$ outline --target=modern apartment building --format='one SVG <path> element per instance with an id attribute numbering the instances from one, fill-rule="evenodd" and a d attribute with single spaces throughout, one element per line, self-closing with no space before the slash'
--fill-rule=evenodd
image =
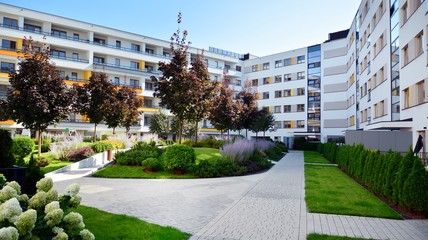
<path id="1" fill-rule="evenodd" d="M 349 29 L 329 34 L 328 40 L 320 44 L 260 57 L 238 54 L 210 47 L 204 55 L 212 80 L 220 80 L 225 72 L 235 91 L 239 91 L 248 79 L 259 94 L 258 107 L 270 110 L 276 118 L 275 127 L 265 134 L 271 138 L 283 141 L 291 145 L 296 137 L 306 137 L 324 142 L 344 137 L 345 130 L 377 130 L 388 131 L 395 130 L 412 131 L 414 145 L 419 135 L 426 137 L 428 124 L 427 84 L 428 74 L 427 34 L 428 28 L 428 2 L 421 0 L 363 0 L 355 15 Z M 144 101 L 144 106 L 141 110 L 141 123 L 131 128 L 132 133 L 147 133 L 152 113 L 159 111 L 158 99 L 153 98 L 153 85 L 149 76 L 161 74 L 157 71 L 158 61 L 169 61 L 169 42 L 140 35 L 0 3 L 0 38 L 2 42 L 0 53 L 1 66 L 0 81 L 0 97 L 4 96 L 8 83 L 7 71 L 16 68 L 18 51 L 22 48 L 22 38 L 31 36 L 36 42 L 49 44 L 53 50 L 51 55 L 67 84 L 82 83 L 88 80 L 92 70 L 106 72 L 113 83 L 119 86 L 125 84 L 133 87 Z M 50 129 L 56 132 L 67 128 L 89 133 L 93 128 L 82 115 L 70 115 L 69 119 Z M 201 123 L 201 132 L 219 134 L 206 120 Z M 0 127 L 14 130 L 22 127 L 11 121 L 1 122 Z M 189 48 L 189 61 L 201 53 L 201 49 Z M 104 125 L 99 131 L 109 131 Z"/>

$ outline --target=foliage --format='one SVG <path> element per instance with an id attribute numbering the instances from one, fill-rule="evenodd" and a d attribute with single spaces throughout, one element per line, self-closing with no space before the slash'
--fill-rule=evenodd
<path id="1" fill-rule="evenodd" d="M 222 147 L 224 145 L 225 141 L 221 140 L 218 140 L 212 137 L 207 138 L 203 139 L 196 143 L 195 141 L 189 140 L 185 140 L 183 143 L 183 145 L 194 147 L 213 148 L 218 149 Z"/>
<path id="2" fill-rule="evenodd" d="M 80 148 L 71 150 L 68 152 L 67 153 L 67 157 L 68 161 L 76 162 L 89 157 L 95 154 L 94 150 L 89 146 L 85 146 Z"/>
<path id="3" fill-rule="evenodd" d="M 365 240 L 365 238 L 356 238 L 352 237 L 336 236 L 327 235 L 323 234 L 318 234 L 312 233 L 307 235 L 307 240 Z"/>
<path id="4" fill-rule="evenodd" d="M 268 110 L 263 109 L 256 111 L 253 112 L 252 117 L 252 121 L 248 129 L 256 133 L 256 138 L 259 131 L 264 133 L 275 125 L 275 119 L 272 113 L 271 114 Z"/>
<path id="5" fill-rule="evenodd" d="M 121 165 L 131 165 L 136 166 L 141 164 L 141 162 L 148 158 L 156 158 L 156 159 L 160 157 L 163 151 L 155 146 L 150 145 L 144 142 L 137 142 L 133 147 L 131 150 L 124 152 L 119 152 L 115 154 L 115 158 L 116 164 Z"/>
<path id="6" fill-rule="evenodd" d="M 317 142 L 311 142 L 306 139 L 307 138 L 301 137 L 296 137 L 295 139 L 294 137 L 293 148 L 295 150 L 302 150 L 317 151 L 317 148 L 319 143 Z"/>
<path id="7" fill-rule="evenodd" d="M 237 98 L 236 104 L 239 105 L 238 109 L 241 110 L 237 112 L 237 118 L 235 121 L 234 128 L 239 131 L 240 130 L 244 128 L 249 129 L 252 122 L 252 118 L 253 114 L 257 109 L 257 92 L 252 89 L 250 80 L 247 80 L 244 86 L 238 95 L 238 100 Z"/>
<path id="8" fill-rule="evenodd" d="M 149 128 L 149 131 L 152 133 L 158 134 L 160 137 L 165 138 L 166 138 L 170 131 L 170 126 L 169 122 L 168 117 L 165 112 L 161 111 L 157 112 L 154 114 L 152 116 Z"/>
<path id="9" fill-rule="evenodd" d="M 232 143 L 230 143 L 224 144 L 223 148 L 221 150 L 221 154 L 225 156 L 227 158 L 237 163 L 239 163 L 248 160 L 255 150 L 255 145 L 254 140 L 240 139 L 239 139 Z"/>
<path id="10" fill-rule="evenodd" d="M 158 143 L 159 145 L 164 146 L 169 146 L 174 144 L 174 141 L 172 140 L 160 140 Z"/>
<path id="11" fill-rule="evenodd" d="M 172 118 L 171 125 L 171 129 L 170 133 L 179 136 L 180 134 L 180 126 L 181 128 L 181 133 L 182 137 L 190 138 L 190 137 L 194 135 L 197 131 L 196 125 L 186 120 L 182 120 L 180 123 L 180 120 L 176 117 L 175 116 Z"/>
<path id="12" fill-rule="evenodd" d="M 120 126 L 124 127 L 126 130 L 126 132 L 129 132 L 131 126 L 137 124 L 140 118 L 140 114 L 138 110 L 138 108 L 139 108 L 143 106 L 143 102 L 137 95 L 137 93 L 127 86 L 123 86 L 118 90 L 117 95 L 117 99 L 123 103 L 121 107 L 122 112 L 120 122 Z"/>
<path id="13" fill-rule="evenodd" d="M 51 144 L 49 143 L 43 143 L 41 146 L 41 152 L 44 153 L 49 152 L 50 150 L 50 148 Z"/>
<path id="14" fill-rule="evenodd" d="M 25 39 L 26 50 L 23 57 L 18 63 L 18 67 L 19 71 L 9 73 L 9 80 L 11 87 L 8 91 L 6 103 L 0 104 L 7 106 L 1 109 L 6 112 L 6 117 L 11 118 L 25 127 L 37 131 L 39 135 L 39 157 L 41 152 L 41 141 L 42 133 L 50 125 L 55 124 L 66 117 L 70 110 L 71 101 L 73 99 L 64 82 L 61 78 L 53 63 L 50 60 L 50 51 L 49 47 L 44 47 L 43 51 L 32 51 L 32 40 Z"/>
<path id="15" fill-rule="evenodd" d="M 195 167 L 194 170 L 194 174 L 199 177 L 204 178 L 219 177 L 232 176 L 241 175 L 245 172 L 240 172 L 241 169 L 239 165 L 229 160 L 224 158 L 219 159 L 215 161 L 205 160 L 200 161 Z"/>
<path id="16" fill-rule="evenodd" d="M 276 147 L 277 147 L 283 152 L 288 152 L 288 148 L 287 147 L 284 143 L 279 141 L 275 141 Z"/>
<path id="17" fill-rule="evenodd" d="M 109 140 L 105 140 L 99 141 L 99 142 L 107 144 L 107 145 L 111 145 L 112 148 L 110 149 L 114 150 L 123 149 L 126 147 L 124 142 L 120 140 L 107 139 Z"/>
<path id="18" fill-rule="evenodd" d="M 187 172 L 192 167 L 195 162 L 196 157 L 194 149 L 190 147 L 182 145 L 174 145 L 167 148 L 166 151 L 163 156 L 165 164 L 164 166 L 167 171 L 174 173 L 179 173 L 181 174 Z"/>
<path id="19" fill-rule="evenodd" d="M 33 140 L 31 138 L 25 137 L 15 137 L 13 140 L 12 153 L 18 158 L 16 159 L 21 159 L 23 158 L 32 152 L 35 145 Z"/>
<path id="20" fill-rule="evenodd" d="M 49 239 L 95 239 L 94 235 L 86 229 L 81 215 L 77 213 L 68 211 L 68 209 L 80 206 L 81 197 L 78 193 L 80 187 L 76 184 L 70 185 L 66 190 L 64 195 L 58 196 L 58 192 L 53 189 L 53 183 L 51 178 L 44 178 L 37 182 L 37 193 L 30 198 L 25 194 L 20 195 L 21 188 L 17 182 L 10 182 L 2 186 L 1 192 L 3 193 L 0 202 L 0 209 L 3 209 L 0 214 L 0 226 L 3 227 L 1 233 L 7 226 L 9 231 L 13 231 L 16 235 L 16 239 Z"/>
<path id="21" fill-rule="evenodd" d="M 35 159 L 33 154 L 30 154 L 30 159 L 27 165 L 25 166 L 27 167 L 26 172 L 26 185 L 22 187 L 24 187 L 25 193 L 30 194 L 34 194 L 36 191 L 36 183 L 41 179 L 45 176 L 44 175 L 40 168 L 38 161 Z"/>
<path id="22" fill-rule="evenodd" d="M 111 140 L 118 141 L 122 142 L 124 147 L 122 148 L 131 148 L 134 144 L 134 143 L 132 139 L 128 137 L 126 133 L 122 133 L 124 134 L 118 134 L 112 135 L 107 137 L 107 140 Z"/>
<path id="23" fill-rule="evenodd" d="M 281 149 L 275 145 L 275 146 L 268 149 L 264 151 L 266 154 L 269 160 L 279 161 L 284 155 Z"/>
<path id="24" fill-rule="evenodd" d="M 234 94 L 233 90 L 229 88 L 229 85 L 224 76 L 219 90 L 219 94 L 214 97 L 212 101 L 212 106 L 208 116 L 210 123 L 218 130 L 224 132 L 232 128 L 232 123 L 236 122 L 237 112 L 237 105 L 233 102 Z"/>
<path id="25" fill-rule="evenodd" d="M 110 142 L 102 141 L 98 141 L 94 143 L 93 143 L 91 147 L 95 153 L 100 153 L 108 150 L 112 150 L 113 148 L 112 144 Z"/>
<path id="26" fill-rule="evenodd" d="M 50 148 L 52 153 L 56 159 L 65 160 L 67 160 L 67 154 L 70 150 L 77 149 L 80 145 L 82 142 L 82 137 L 79 135 L 75 135 L 77 136 L 74 136 L 63 138 L 61 142 L 56 142 L 51 144 Z"/>
<path id="27" fill-rule="evenodd" d="M 318 152 L 319 152 L 324 155 L 324 157 L 330 161 L 335 163 L 337 162 L 336 157 L 339 147 L 336 143 L 325 143 L 321 144 L 322 143 L 318 144 Z"/>
<path id="28" fill-rule="evenodd" d="M 10 134 L 7 130 L 1 129 L 0 130 L 0 168 L 5 168 L 13 166 L 15 163 L 15 159 L 12 153 L 12 150 L 13 142 L 11 138 Z"/>
<path id="29" fill-rule="evenodd" d="M 142 168 L 143 166 L 143 171 L 152 172 L 156 172 L 162 170 L 162 164 L 159 159 L 155 158 L 147 158 L 141 162 Z"/>
<path id="30" fill-rule="evenodd" d="M 424 167 L 422 163 L 418 158 L 413 161 L 413 166 L 411 172 L 406 180 L 403 185 L 403 189 L 401 193 L 401 197 L 400 202 L 403 206 L 414 211 L 419 212 L 428 212 L 428 174 Z"/>
<path id="31" fill-rule="evenodd" d="M 414 163 L 412 162 L 420 160 L 416 157 L 415 157 L 410 147 L 407 153 L 403 158 L 400 164 L 394 184 L 396 185 L 395 191 L 393 193 L 393 199 L 394 203 L 397 203 L 401 205 L 404 204 L 403 198 L 404 200 L 405 196 L 404 191 L 404 184 L 412 170 Z M 428 209 L 425 210 L 428 212 Z"/>

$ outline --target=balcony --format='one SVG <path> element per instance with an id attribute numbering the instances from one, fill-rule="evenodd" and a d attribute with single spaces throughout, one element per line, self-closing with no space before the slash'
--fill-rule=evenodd
<path id="1" fill-rule="evenodd" d="M 159 75 L 162 73 L 159 71 L 154 71 L 146 68 L 146 69 L 133 68 L 133 67 L 121 65 L 111 64 L 107 63 L 96 62 L 92 63 L 96 66 L 109 67 L 113 68 L 126 70 L 133 71 L 148 73 L 157 74 L 155 75 Z"/>
<path id="2" fill-rule="evenodd" d="M 89 60 L 77 58 L 69 57 L 54 55 L 49 56 L 52 58 L 65 60 L 70 61 L 72 61 L 84 63 L 89 63 Z"/>
<path id="3" fill-rule="evenodd" d="M 125 84 L 117 83 L 113 83 L 114 86 L 122 87 L 126 87 L 124 86 L 129 87 L 135 89 L 140 89 L 140 90 L 142 89 L 141 86 L 135 85 Z"/>

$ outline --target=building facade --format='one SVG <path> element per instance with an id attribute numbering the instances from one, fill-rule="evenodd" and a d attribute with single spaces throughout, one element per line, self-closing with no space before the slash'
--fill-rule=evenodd
<path id="1" fill-rule="evenodd" d="M 427 137 L 428 117 L 428 67 L 427 39 L 428 23 L 428 2 L 421 0 L 362 0 L 349 29 L 329 34 L 328 40 L 320 44 L 260 57 L 239 54 L 211 47 L 203 53 L 212 80 L 221 80 L 225 73 L 235 92 L 239 92 L 246 81 L 250 81 L 252 86 L 259 93 L 258 106 L 269 110 L 275 117 L 275 127 L 265 134 L 273 139 L 283 141 L 290 146 L 297 136 L 324 142 L 342 139 L 346 130 L 376 130 L 389 131 L 393 130 L 412 131 L 413 146 L 419 136 Z M 8 83 L 8 71 L 16 68 L 18 52 L 22 49 L 23 38 L 31 36 L 36 42 L 48 44 L 52 50 L 52 57 L 61 75 L 69 86 L 74 83 L 82 84 L 89 79 L 92 70 L 106 72 L 115 85 L 130 85 L 144 101 L 144 106 L 141 110 L 141 123 L 131 128 L 132 133 L 147 133 L 152 113 L 159 111 L 159 100 L 153 97 L 153 84 L 150 80 L 151 75 L 159 76 L 157 69 L 159 61 L 169 61 L 169 42 L 140 35 L 0 3 L 0 38 L 2 42 L 0 53 L 1 68 L 0 79 L 0 98 L 5 96 Z M 67 128 L 88 133 L 93 129 L 84 116 L 70 115 L 69 119 L 48 130 L 53 131 L 62 131 Z M 202 133 L 219 134 L 206 120 L 200 123 Z M 0 127 L 13 130 L 23 128 L 12 121 L 1 122 Z M 202 53 L 202 49 L 189 48 L 189 62 Z M 101 126 L 100 132 L 109 131 L 105 126 Z"/>

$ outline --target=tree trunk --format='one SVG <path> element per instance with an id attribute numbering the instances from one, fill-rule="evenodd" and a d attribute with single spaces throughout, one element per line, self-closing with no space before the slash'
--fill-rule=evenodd
<path id="1" fill-rule="evenodd" d="M 230 130 L 228 128 L 227 132 L 228 136 L 228 141 L 230 141 Z"/>
<path id="2" fill-rule="evenodd" d="M 196 122 L 196 128 L 195 141 L 195 145 L 197 145 L 198 137 L 198 122 Z"/>
<path id="3" fill-rule="evenodd" d="M 263 133 L 263 137 L 265 138 L 265 130 Z"/>
<path id="4" fill-rule="evenodd" d="M 182 142 L 182 138 L 183 124 L 183 120 L 179 120 L 179 144 L 183 143 Z"/>
<path id="5" fill-rule="evenodd" d="M 113 127 L 113 135 L 117 134 L 116 133 L 115 131 L 116 129 L 117 128 Z"/>
<path id="6" fill-rule="evenodd" d="M 41 157 L 41 153 L 42 137 L 42 131 L 40 130 L 38 130 L 38 157 L 39 161 Z"/>
<path id="7" fill-rule="evenodd" d="M 95 124 L 94 128 L 93 141 L 94 142 L 96 142 L 96 132 L 97 124 Z"/>
<path id="8" fill-rule="evenodd" d="M 246 131 L 245 136 L 247 140 L 248 138 L 248 129 L 245 129 L 245 133 Z"/>

